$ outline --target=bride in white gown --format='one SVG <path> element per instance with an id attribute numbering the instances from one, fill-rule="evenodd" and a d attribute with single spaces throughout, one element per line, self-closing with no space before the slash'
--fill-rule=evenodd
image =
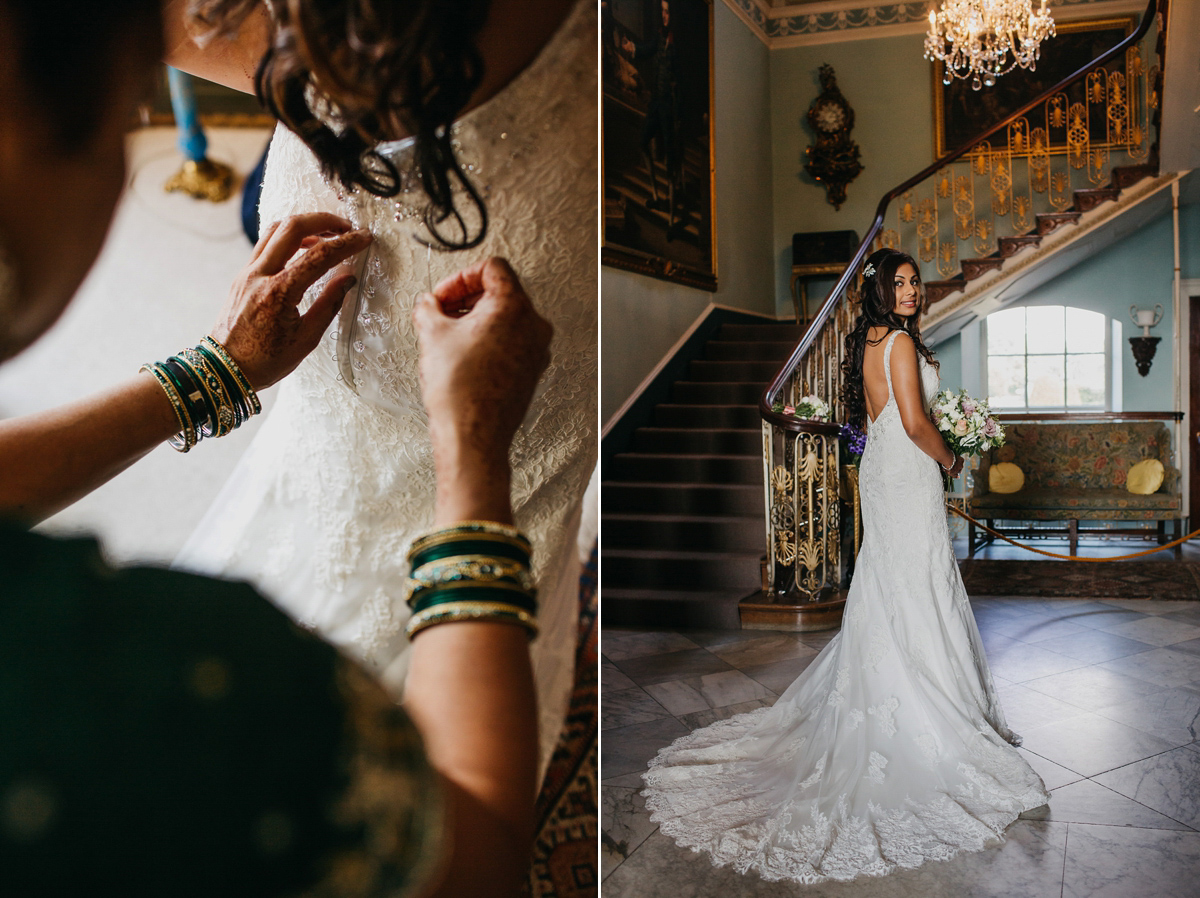
<path id="1" fill-rule="evenodd" d="M 531 647 L 537 684 L 543 769 L 561 728 L 574 672 L 579 566 L 576 542 L 582 498 L 596 460 L 597 296 L 595 3 L 578 0 L 529 64 L 490 99 L 459 117 L 451 130 L 453 150 L 486 209 L 489 223 L 482 244 L 455 252 L 437 251 L 421 215 L 428 201 L 418 176 L 411 138 L 375 147 L 399 172 L 400 194 L 384 198 L 325 179 L 313 151 L 289 129 L 277 128 L 266 169 L 260 212 L 263 226 L 293 213 L 328 209 L 372 230 L 375 243 L 359 263 L 357 296 L 352 292 L 327 338 L 281 387 L 273 409 L 214 505 L 176 561 L 177 566 L 251 581 L 269 596 L 286 597 L 285 611 L 373 667 L 399 692 L 406 670 L 405 554 L 410 540 L 433 521 L 434 478 L 426 415 L 419 401 L 416 338 L 410 318 L 414 299 L 444 277 L 488 255 L 508 258 L 541 314 L 555 326 L 552 360 L 511 452 L 515 522 L 533 540 L 541 633 Z M 480 214 L 458 186 L 456 197 L 469 233 L 479 230 Z"/>
<path id="2" fill-rule="evenodd" d="M 903 253 L 880 249 L 863 266 L 863 312 L 847 342 L 844 401 L 849 422 L 869 425 L 860 473 L 864 533 L 840 631 L 773 706 L 723 720 L 680 739 L 659 753 L 644 776 L 647 805 L 662 831 L 683 846 L 708 853 L 715 864 L 758 873 L 765 879 L 812 883 L 881 874 L 984 847 L 999 838 L 1017 815 L 1049 801 L 1042 781 L 1019 754 L 1001 711 L 949 538 L 939 463 L 955 475 L 962 467 L 926 416 L 939 379 L 916 326 L 922 299 L 916 263 Z"/>

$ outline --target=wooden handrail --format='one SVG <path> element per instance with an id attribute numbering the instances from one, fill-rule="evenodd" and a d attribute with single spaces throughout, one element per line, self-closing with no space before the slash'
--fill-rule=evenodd
<path id="1" fill-rule="evenodd" d="M 825 300 L 787 361 L 760 398 L 759 409 L 762 418 L 781 428 L 795 430 L 795 420 L 771 410 L 775 397 L 815 340 L 832 313 L 838 299 L 848 287 L 873 240 L 882 227 L 886 213 L 891 201 L 942 168 L 958 159 L 976 146 L 1004 129 L 1033 109 L 1080 80 L 1092 70 L 1114 58 L 1141 40 L 1148 32 L 1160 3 L 1165 17 L 1167 0 L 1150 0 L 1137 29 L 1112 48 L 1038 96 L 980 135 L 955 150 L 944 155 L 921 171 L 884 195 L 878 204 L 874 220 L 849 264 Z"/>

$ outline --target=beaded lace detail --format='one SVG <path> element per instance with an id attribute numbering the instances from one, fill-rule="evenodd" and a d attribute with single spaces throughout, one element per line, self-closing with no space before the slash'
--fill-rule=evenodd
<path id="1" fill-rule="evenodd" d="M 708 853 L 715 865 L 756 872 L 765 879 L 813 883 L 882 874 L 982 848 L 998 840 L 1018 814 L 1049 801 L 1043 782 L 1012 746 L 1018 741 L 1003 718 L 950 542 L 939 467 L 907 438 L 891 389 L 890 355 L 895 333 L 884 349 L 890 400 L 869 428 L 860 477 L 865 532 L 840 632 L 772 707 L 729 718 L 685 736 L 659 752 L 644 775 L 646 804 L 662 831 L 683 846 Z M 927 406 L 938 390 L 936 370 L 921 360 L 922 387 Z"/>
<path id="2" fill-rule="evenodd" d="M 288 130 L 277 129 L 268 162 L 259 216 L 264 224 L 298 212 L 329 209 L 373 230 L 374 244 L 359 261 L 359 283 L 320 346 L 281 386 L 276 404 L 230 482 L 180 558 L 180 566 L 251 579 L 295 617 L 382 672 L 390 686 L 400 689 L 406 670 L 405 556 L 410 539 L 432 525 L 434 472 L 416 365 L 417 343 L 410 316 L 416 296 L 456 270 L 494 254 L 510 260 L 539 312 L 554 325 L 552 360 L 511 450 L 515 523 L 533 540 L 541 635 L 532 647 L 538 686 L 543 759 L 559 734 L 573 670 L 579 563 L 575 545 L 580 503 L 596 460 L 597 307 L 595 5 L 582 0 L 534 61 L 494 98 L 468 113 L 453 128 L 453 145 L 486 204 L 491 224 L 484 244 L 465 252 L 427 250 L 420 216 L 423 200 L 412 166 L 410 141 L 397 141 L 381 147 L 403 173 L 399 197 L 381 198 L 327 184 L 308 148 Z M 315 284 L 302 307 L 325 285 Z"/>

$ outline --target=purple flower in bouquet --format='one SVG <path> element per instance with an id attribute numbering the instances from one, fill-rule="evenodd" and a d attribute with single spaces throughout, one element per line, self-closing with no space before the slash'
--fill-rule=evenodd
<path id="1" fill-rule="evenodd" d="M 866 440 L 866 433 L 848 424 L 841 427 L 840 434 L 846 452 L 850 457 L 851 463 L 857 464 L 865 450 Z"/>
<path id="2" fill-rule="evenodd" d="M 994 439 L 1001 434 L 1000 426 L 994 417 L 988 417 L 985 421 L 982 430 L 983 436 L 990 439 Z"/>

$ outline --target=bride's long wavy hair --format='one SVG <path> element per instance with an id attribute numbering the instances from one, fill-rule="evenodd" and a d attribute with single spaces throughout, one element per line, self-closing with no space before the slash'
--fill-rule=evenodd
<path id="1" fill-rule="evenodd" d="M 841 366 L 842 376 L 841 399 L 845 423 L 861 430 L 865 427 L 867 415 L 863 379 L 863 360 L 867 344 L 878 345 L 886 336 L 874 341 L 868 340 L 869 329 L 874 326 L 886 327 L 888 333 L 899 328 L 909 334 L 918 352 L 936 368 L 938 364 L 920 336 L 919 318 L 925 307 L 924 283 L 919 283 L 920 307 L 918 314 L 906 317 L 895 313 L 895 294 L 894 275 L 901 264 L 910 263 L 920 279 L 920 268 L 910 255 L 896 250 L 882 249 L 870 255 L 864 264 L 859 298 L 860 312 L 851 331 L 846 337 L 844 356 Z"/>
<path id="2" fill-rule="evenodd" d="M 257 70 L 255 81 L 258 100 L 311 148 L 327 176 L 381 197 L 397 196 L 402 182 L 394 164 L 372 148 L 402 132 L 415 137 L 415 165 L 428 202 L 423 220 L 437 248 L 466 249 L 480 244 L 487 232 L 486 206 L 455 155 L 450 128 L 482 81 L 484 63 L 475 41 L 487 15 L 491 0 L 275 0 L 267 5 L 274 23 L 271 43 Z M 198 25 L 221 34 L 232 33 L 263 0 L 191 0 L 189 11 Z M 310 107 L 310 91 L 315 87 L 335 105 L 336 127 L 324 123 Z M 467 206 L 476 209 L 478 221 L 455 205 L 454 186 L 461 187 Z"/>

